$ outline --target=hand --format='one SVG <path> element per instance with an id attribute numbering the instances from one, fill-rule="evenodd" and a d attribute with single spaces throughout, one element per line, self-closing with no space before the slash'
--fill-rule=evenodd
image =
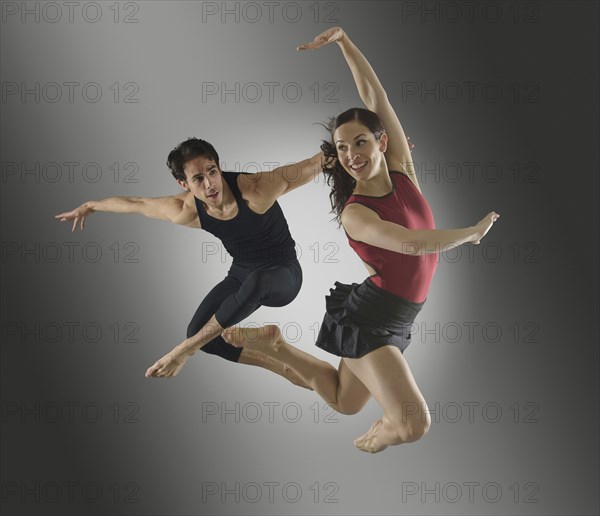
<path id="1" fill-rule="evenodd" d="M 91 214 L 95 211 L 87 205 L 87 202 L 77 208 L 71 211 L 62 213 L 54 216 L 61 221 L 73 220 L 72 232 L 74 232 L 76 228 L 78 222 L 80 222 L 80 229 L 83 230 L 84 226 L 85 218 Z"/>
<path id="2" fill-rule="evenodd" d="M 334 27 L 323 32 L 314 38 L 312 42 L 299 45 L 296 50 L 316 49 L 333 42 L 341 40 L 344 35 L 344 31 L 339 27 Z"/>
<path id="3" fill-rule="evenodd" d="M 476 245 L 480 243 L 480 241 L 487 233 L 492 226 L 495 221 L 501 216 L 494 212 L 490 212 L 474 226 L 475 234 L 471 242 Z"/>

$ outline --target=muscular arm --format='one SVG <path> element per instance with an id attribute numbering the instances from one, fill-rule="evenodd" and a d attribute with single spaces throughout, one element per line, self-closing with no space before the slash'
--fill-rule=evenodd
<path id="1" fill-rule="evenodd" d="M 200 227 L 195 209 L 190 205 L 191 193 L 187 192 L 179 195 L 156 198 L 132 197 L 112 197 L 101 200 L 88 201 L 72 211 L 59 214 L 54 217 L 62 221 L 74 221 L 72 230 L 74 231 L 79 222 L 83 230 L 85 218 L 96 211 L 116 213 L 136 213 L 151 218 L 163 220 L 190 227 Z"/>
<path id="2" fill-rule="evenodd" d="M 263 199 L 270 199 L 274 200 L 283 195 L 316 179 L 322 170 L 322 162 L 325 156 L 321 152 L 309 158 L 296 163 L 275 168 L 272 172 L 260 172 L 256 174 L 240 176 L 238 184 L 243 192 L 253 194 Z"/>
<path id="3" fill-rule="evenodd" d="M 382 220 L 374 211 L 359 204 L 350 204 L 344 210 L 341 218 L 343 227 L 352 239 L 395 252 L 414 256 L 435 253 L 448 250 L 468 242 L 478 244 L 480 240 L 488 231 L 499 216 L 494 212 L 490 213 L 474 226 L 457 229 L 434 230 L 426 229 L 409 229 L 395 223 Z"/>

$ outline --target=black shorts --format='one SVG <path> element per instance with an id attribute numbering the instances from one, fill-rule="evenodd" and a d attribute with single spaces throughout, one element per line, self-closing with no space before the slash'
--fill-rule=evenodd
<path id="1" fill-rule="evenodd" d="M 413 322 L 424 303 L 415 303 L 375 286 L 368 277 L 363 283 L 349 285 L 336 282 L 334 288 L 330 289 L 331 294 L 326 297 L 326 313 L 316 343 L 318 347 L 337 356 L 351 358 L 359 358 L 385 345 L 394 345 L 404 352 L 411 340 L 410 330 Z"/>

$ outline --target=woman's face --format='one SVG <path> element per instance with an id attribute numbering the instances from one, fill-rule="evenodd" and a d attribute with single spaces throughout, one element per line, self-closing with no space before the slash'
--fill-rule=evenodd
<path id="1" fill-rule="evenodd" d="M 366 181 L 379 171 L 383 160 L 387 144 L 387 135 L 384 133 L 378 141 L 372 132 L 365 126 L 357 121 L 354 120 L 343 124 L 336 129 L 333 136 L 333 140 L 336 147 L 338 159 L 343 168 L 357 181 Z"/>

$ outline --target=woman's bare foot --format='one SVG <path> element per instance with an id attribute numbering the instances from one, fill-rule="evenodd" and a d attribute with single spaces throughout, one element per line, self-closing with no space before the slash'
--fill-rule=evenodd
<path id="1" fill-rule="evenodd" d="M 234 327 L 226 329 L 222 334 L 223 339 L 227 342 L 236 347 L 243 347 L 261 352 L 268 356 L 273 357 L 277 352 L 282 342 L 281 332 L 277 326 L 273 325 L 267 325 L 259 328 L 242 328 Z"/>
<path id="2" fill-rule="evenodd" d="M 382 443 L 381 434 L 383 423 L 383 419 L 377 419 L 372 425 L 368 431 L 362 436 L 354 440 L 354 443 L 357 448 L 363 451 L 371 453 L 376 453 L 384 449 L 389 445 Z"/>

